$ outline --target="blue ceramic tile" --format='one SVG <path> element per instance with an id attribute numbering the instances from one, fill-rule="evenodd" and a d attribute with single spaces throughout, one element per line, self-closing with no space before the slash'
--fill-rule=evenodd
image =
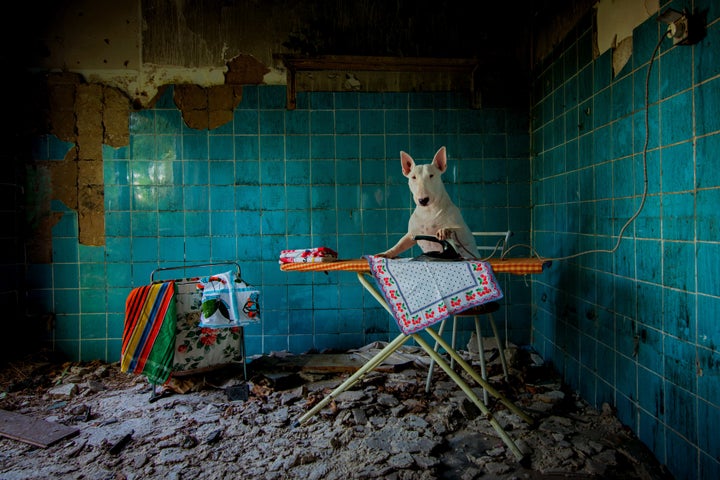
<path id="1" fill-rule="evenodd" d="M 697 322 L 698 344 L 709 348 L 715 351 L 720 343 L 720 326 L 716 320 L 716 313 L 720 307 L 720 297 L 699 294 L 696 298 L 697 304 Z M 720 403 L 720 389 L 716 387 L 713 392 L 715 403 Z M 709 360 L 717 362 L 717 353 L 712 352 L 703 354 L 705 356 L 710 355 Z M 711 363 L 708 365 L 716 365 L 715 370 L 720 369 L 720 363 Z M 714 370 L 714 375 L 717 376 L 720 372 Z M 709 398 L 707 394 L 703 394 L 703 398 Z M 709 375 L 709 379 L 714 378 Z"/>
<path id="2" fill-rule="evenodd" d="M 695 313 L 696 295 L 691 293 L 670 289 L 664 289 L 663 302 L 663 306 L 665 321 L 664 329 L 669 334 L 679 338 L 681 340 L 690 341 L 695 339 L 696 321 Z"/>
<path id="3" fill-rule="evenodd" d="M 335 115 L 333 110 L 314 110 L 310 112 L 310 133 L 315 134 L 323 134 L 327 135 L 335 133 Z"/>
<path id="4" fill-rule="evenodd" d="M 716 134 L 705 137 L 697 138 L 696 143 L 696 182 L 698 188 L 705 188 L 720 187 L 720 169 L 717 164 L 717 159 L 720 154 L 720 134 Z"/>
<path id="5" fill-rule="evenodd" d="M 307 160 L 310 156 L 310 144 L 309 137 L 304 135 L 299 135 L 297 136 L 286 136 L 285 139 L 286 149 L 285 156 L 286 160 Z"/>
<path id="6" fill-rule="evenodd" d="M 183 159 L 188 160 L 206 160 L 209 158 L 208 147 L 208 137 L 207 133 L 199 134 L 201 133 L 195 133 L 191 134 L 186 134 L 182 136 Z"/>
<path id="7" fill-rule="evenodd" d="M 263 87 L 258 87 L 259 101 L 260 108 L 265 109 L 285 109 L 286 105 L 286 88 L 283 86 L 261 86 Z M 247 86 L 244 89 L 244 95 L 247 90 Z"/>
<path id="8" fill-rule="evenodd" d="M 158 222 L 158 234 L 162 236 L 173 235 L 179 236 L 184 234 L 184 211 L 174 211 L 170 212 L 163 212 L 159 215 Z"/>
<path id="9" fill-rule="evenodd" d="M 381 110 L 360 110 L 360 132 L 365 135 L 370 134 L 375 134 L 384 133 L 385 129 L 385 123 L 384 112 Z"/>
<path id="10" fill-rule="evenodd" d="M 701 241 L 717 241 L 720 234 L 720 226 L 717 221 L 718 215 L 717 209 L 720 201 L 720 189 L 715 188 L 707 190 L 698 190 L 696 196 L 696 210 L 695 217 L 697 232 L 697 239 Z"/>
<path id="11" fill-rule="evenodd" d="M 359 116 L 357 111 L 353 110 L 346 111 L 342 110 L 335 113 L 335 133 L 339 135 L 348 134 L 355 134 L 359 133 Z"/>
<path id="12" fill-rule="evenodd" d="M 258 160 L 260 157 L 259 137 L 252 135 L 235 135 L 235 161 L 245 161 Z"/>
<path id="13" fill-rule="evenodd" d="M 234 134 L 257 134 L 259 130 L 258 112 L 254 110 L 249 110 L 237 109 L 234 113 Z"/>
<path id="14" fill-rule="evenodd" d="M 104 263 L 82 263 L 80 266 L 80 284 L 81 288 L 97 288 L 105 283 L 107 277 Z"/>
<path id="15" fill-rule="evenodd" d="M 236 209 L 243 210 L 258 210 L 260 207 L 260 188 L 256 186 L 252 186 L 237 184 L 235 197 L 236 205 Z"/>
<path id="16" fill-rule="evenodd" d="M 156 237 L 135 237 L 132 242 L 132 260 L 136 262 L 150 262 L 157 261 L 158 257 L 158 241 Z"/>
<path id="17" fill-rule="evenodd" d="M 130 239 L 126 237 L 106 237 L 106 258 L 108 262 L 126 262 L 130 257 L 131 248 L 130 247 Z"/>
<path id="18" fill-rule="evenodd" d="M 228 135 L 211 135 L 209 138 L 209 160 L 232 160 L 234 156 L 234 140 L 232 136 Z"/>
<path id="19" fill-rule="evenodd" d="M 335 137 L 331 135 L 316 135 L 312 137 L 310 155 L 312 159 L 335 159 Z"/>
<path id="20" fill-rule="evenodd" d="M 390 134 L 395 134 L 408 133 L 409 129 L 409 125 L 408 110 L 387 110 L 385 113 L 385 118 L 386 132 Z"/>
<path id="21" fill-rule="evenodd" d="M 129 132 L 131 135 L 131 149 L 133 146 L 132 137 L 138 138 L 141 134 L 145 134 L 154 132 L 154 126 L 155 110 L 142 110 L 144 111 L 131 112 L 129 120 Z"/>
<path id="22" fill-rule="evenodd" d="M 269 160 L 283 160 L 285 157 L 285 146 L 284 137 L 281 135 L 266 135 L 260 137 L 259 151 L 260 159 L 264 161 Z"/>
<path id="23" fill-rule="evenodd" d="M 700 83 L 720 73 L 720 56 L 718 53 L 718 46 L 720 43 L 720 24 L 716 23 L 707 27 L 705 37 L 697 44 L 693 48 L 695 57 L 693 63 L 695 71 L 695 82 Z M 715 2 L 707 2 L 710 3 L 715 3 L 715 16 L 720 11 Z"/>
<path id="24" fill-rule="evenodd" d="M 694 278 L 694 272 L 688 269 L 686 265 L 692 265 L 695 260 L 694 244 L 685 242 L 665 242 L 663 250 L 664 261 L 663 264 L 663 285 L 687 291 L 694 290 L 695 283 Z"/>
<path id="25" fill-rule="evenodd" d="M 359 148 L 360 144 L 359 139 L 360 137 L 356 135 L 343 135 L 335 137 L 336 158 L 340 159 L 344 158 L 351 159 L 357 159 L 360 155 L 360 150 Z"/>
<path id="26" fill-rule="evenodd" d="M 432 133 L 434 130 L 434 116 L 432 110 L 418 110 L 416 111 L 412 111 L 409 116 L 409 131 L 413 134 Z M 362 130 L 366 133 L 366 127 Z M 395 133 L 404 133 L 402 132 L 392 132 Z"/>
<path id="27" fill-rule="evenodd" d="M 237 162 L 235 166 L 235 185 L 245 187 L 258 185 L 260 181 L 260 162 L 256 161 L 243 161 L 241 162 Z M 254 191 L 251 187 L 248 191 Z"/>
<path id="28" fill-rule="evenodd" d="M 107 304 L 106 293 L 104 289 L 91 289 L 85 288 L 80 291 L 80 299 L 82 307 L 83 319 L 89 314 L 102 314 L 103 323 L 102 326 L 98 326 L 98 337 L 105 337 L 105 325 L 104 321 L 105 317 L 104 312 L 107 312 Z M 83 337 L 92 337 L 92 333 L 88 332 L 83 327 Z"/>
<path id="29" fill-rule="evenodd" d="M 209 235 L 209 217 L 208 212 L 202 211 L 197 212 L 193 211 L 185 211 L 185 232 L 187 236 L 204 236 Z"/>
<path id="30" fill-rule="evenodd" d="M 235 235 L 235 213 L 232 211 L 210 211 L 211 233 L 212 236 L 219 235 Z"/>
<path id="31" fill-rule="evenodd" d="M 182 262 L 184 258 L 184 237 L 164 236 L 159 238 L 159 261 L 161 265 L 170 262 Z M 183 233 L 180 230 L 180 232 L 177 231 L 173 234 Z"/>
<path id="32" fill-rule="evenodd" d="M 259 122 L 259 133 L 262 135 L 280 135 L 285 133 L 285 118 L 284 111 L 274 110 L 261 110 L 259 113 L 258 124 Z"/>
<path id="33" fill-rule="evenodd" d="M 662 227 L 663 239 L 678 240 L 685 240 L 690 241 L 694 239 L 695 233 L 695 217 L 694 211 L 695 205 L 693 193 L 684 194 L 663 195 L 663 220 Z"/>
<path id="34" fill-rule="evenodd" d="M 182 130 L 182 126 L 183 120 L 180 112 L 176 110 L 157 110 L 155 113 L 155 132 L 158 134 L 167 134 L 178 135 Z"/>
<path id="35" fill-rule="evenodd" d="M 665 99 L 690 87 L 692 79 L 692 50 L 679 46 L 671 49 L 662 55 L 658 62 L 658 67 L 660 75 L 660 90 L 661 98 Z"/>
<path id="36" fill-rule="evenodd" d="M 100 359 L 107 362 L 106 346 L 107 342 L 103 339 L 99 340 L 94 340 L 80 340 L 80 361 L 88 362 L 93 360 Z"/>
<path id="37" fill-rule="evenodd" d="M 201 237 L 190 237 L 186 238 L 186 243 L 185 260 L 188 262 L 203 262 L 210 258 L 210 238 L 205 236 Z"/>
<path id="38" fill-rule="evenodd" d="M 55 330 L 56 338 L 60 340 L 77 339 L 79 338 L 80 326 L 80 316 L 77 314 L 68 314 L 60 313 L 56 315 Z"/>
<path id="39" fill-rule="evenodd" d="M 661 103 L 660 108 L 662 122 L 661 123 L 661 140 L 663 145 L 667 145 L 680 142 L 689 139 L 692 134 L 692 116 L 688 114 L 692 108 L 692 96 L 691 92 L 686 92 L 677 95 Z"/>
<path id="40" fill-rule="evenodd" d="M 62 286 L 62 284 L 56 280 L 55 285 L 55 299 L 54 312 L 57 314 L 76 314 L 80 313 L 80 296 L 79 294 L 80 290 L 76 289 L 69 289 L 57 288 Z M 75 284 L 77 287 L 77 282 Z"/>
<path id="41" fill-rule="evenodd" d="M 668 431 L 668 439 L 676 455 L 687 454 L 695 450 L 692 444 L 697 442 L 697 431 L 696 427 L 697 417 L 697 403 L 695 397 L 689 392 L 666 381 L 666 399 L 665 417 L 667 425 L 672 425 L 672 428 L 685 438 L 683 440 L 676 436 L 672 431 Z M 683 460 L 683 463 L 690 462 L 695 463 L 694 460 L 695 455 L 691 455 Z M 669 464 L 674 463 L 669 457 Z M 687 469 L 687 463 L 682 467 Z"/>
<path id="42" fill-rule="evenodd" d="M 211 239 L 211 261 L 216 262 L 233 261 L 237 259 L 236 250 L 236 238 L 233 236 L 213 236 Z"/>
<path id="43" fill-rule="evenodd" d="M 185 185 L 207 185 L 209 176 L 208 163 L 205 161 L 187 161 L 183 163 L 183 176 Z"/>
<path id="44" fill-rule="evenodd" d="M 52 241 L 52 258 L 54 263 L 74 263 L 78 262 L 79 255 L 78 250 L 78 242 L 76 238 L 64 237 L 55 237 Z"/>
<path id="45" fill-rule="evenodd" d="M 717 264 L 716 260 L 720 254 L 720 244 L 716 243 L 709 243 L 697 242 L 697 292 L 709 295 L 720 296 L 720 278 L 718 278 L 716 266 Z M 682 261 L 686 259 L 682 258 L 675 261 Z"/>
<path id="46" fill-rule="evenodd" d="M 385 153 L 384 138 L 380 135 L 362 135 L 360 138 L 361 142 L 360 146 L 363 158 L 368 158 L 383 159 L 386 157 Z"/>
<path id="47" fill-rule="evenodd" d="M 700 85 L 695 90 L 695 111 L 696 135 L 702 135 L 720 130 L 720 78 L 716 78 Z"/>

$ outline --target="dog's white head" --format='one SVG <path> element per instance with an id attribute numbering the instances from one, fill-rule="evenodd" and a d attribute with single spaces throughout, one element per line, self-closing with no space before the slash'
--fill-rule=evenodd
<path id="1" fill-rule="evenodd" d="M 441 178 L 441 175 L 447 170 L 447 159 L 445 147 L 441 147 L 435 155 L 431 164 L 416 165 L 412 157 L 405 152 L 401 151 L 401 157 L 402 169 L 404 176 L 408 178 L 409 187 L 412 193 L 415 204 L 420 208 L 427 207 L 431 207 L 436 203 L 440 201 L 445 201 L 447 194 Z"/>

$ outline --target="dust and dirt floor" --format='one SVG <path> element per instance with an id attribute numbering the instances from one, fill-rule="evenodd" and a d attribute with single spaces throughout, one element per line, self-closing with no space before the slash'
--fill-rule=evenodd
<path id="1" fill-rule="evenodd" d="M 491 396 L 489 405 L 494 416 L 528 460 L 521 464 L 495 431 L 490 422 L 445 373 L 436 368 L 430 394 L 424 391 L 429 358 L 413 347 L 403 347 L 397 352 L 410 361 L 371 372 L 300 426 L 294 422 L 349 375 L 337 369 L 331 372 L 302 367 L 301 357 L 278 354 L 254 358 L 247 366 L 248 380 L 244 380 L 242 367 L 227 367 L 202 374 L 178 377 L 166 388 L 153 389 L 143 377 L 121 373 L 118 364 L 63 362 L 44 351 L 0 367 L 0 410 L 77 429 L 77 433 L 43 448 L 16 438 L 0 437 L 0 480 L 60 478 L 67 479 L 220 479 L 245 477 L 263 479 L 335 479 L 358 478 L 407 479 L 531 479 L 584 478 L 657 480 L 671 478 L 646 448 L 620 423 L 606 404 L 599 412 L 563 387 L 554 372 L 526 348 L 508 348 L 510 377 L 504 378 L 496 350 L 487 351 L 491 384 L 533 418 L 532 427 Z M 381 348 L 382 344 L 366 346 L 365 353 Z M 482 398 L 481 388 L 473 389 Z M 470 352 L 460 352 L 470 360 Z"/>

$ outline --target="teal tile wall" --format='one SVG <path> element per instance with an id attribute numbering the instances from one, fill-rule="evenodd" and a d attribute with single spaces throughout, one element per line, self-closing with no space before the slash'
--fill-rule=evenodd
<path id="1" fill-rule="evenodd" d="M 666 38 L 652 65 L 648 95 L 649 138 L 647 156 L 648 195 L 640 214 L 628 228 L 614 253 L 593 253 L 555 262 L 545 275 L 533 278 L 533 346 L 564 375 L 565 381 L 598 408 L 604 401 L 615 407 L 622 422 L 631 427 L 678 479 L 720 478 L 720 439 L 712 430 L 720 418 L 720 322 L 720 284 L 718 280 L 720 180 L 720 72 L 718 2 L 706 1 L 662 3 L 662 8 L 693 8 L 707 19 L 707 35 L 695 46 L 675 46 Z M 592 18 L 585 18 L 538 70 L 533 88 L 531 129 L 532 143 L 533 246 L 545 257 L 564 257 L 592 249 L 614 250 L 621 228 L 640 206 L 644 184 L 643 149 L 645 142 L 645 81 L 654 47 L 663 36 L 666 27 L 653 16 L 633 31 L 633 53 L 628 64 L 613 76 L 611 50 L 591 59 Z"/>
<path id="2" fill-rule="evenodd" d="M 384 251 L 404 234 L 413 205 L 399 161 L 400 149 L 409 152 L 419 162 L 429 162 L 440 145 L 448 148 L 450 167 L 444 177 L 449 191 L 474 230 L 514 230 L 517 243 L 529 242 L 530 206 L 529 122 L 527 111 L 502 109 L 469 110 L 466 95 L 451 93 L 300 93 L 296 111 L 285 110 L 286 88 L 276 86 L 244 87 L 243 98 L 231 122 L 209 132 L 188 129 L 173 101 L 173 92 L 170 87 L 151 109 L 131 113 L 129 146 L 121 148 L 104 147 L 106 244 L 100 248 L 77 245 L 77 214 L 56 201 L 52 208 L 64 214 L 53 230 L 53 265 L 30 265 L 29 272 L 36 286 L 31 293 L 57 316 L 51 344 L 74 359 L 118 361 L 126 296 L 133 287 L 146 284 L 156 268 L 231 261 L 240 263 L 244 279 L 260 288 L 263 322 L 245 329 L 249 355 L 281 350 L 300 353 L 313 349 L 344 349 L 391 338 L 399 332 L 389 315 L 365 292 L 352 273 L 286 273 L 278 269 L 280 250 L 328 245 L 346 259 Z M 530 343 L 530 289 L 524 278 L 501 278 L 508 302 L 499 316 L 509 340 L 523 344 Z M 62 159 L 69 147 L 50 136 L 38 139 L 37 160 Z M 210 273 L 213 268 L 187 271 L 188 276 Z M 460 341 L 469 339 L 471 325 L 467 326 Z"/>

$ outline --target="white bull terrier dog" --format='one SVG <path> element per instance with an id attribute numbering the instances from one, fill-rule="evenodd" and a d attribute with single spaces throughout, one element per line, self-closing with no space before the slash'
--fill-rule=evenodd
<path id="1" fill-rule="evenodd" d="M 389 258 L 394 258 L 409 249 L 417 243 L 424 253 L 443 250 L 439 243 L 423 240 L 415 241 L 415 235 L 430 235 L 442 240 L 449 240 L 459 254 L 465 258 L 477 258 L 477 247 L 473 236 L 458 208 L 451 200 L 440 177 L 447 169 L 447 161 L 446 148 L 443 146 L 438 150 L 430 164 L 416 165 L 412 157 L 404 151 L 400 152 L 403 175 L 408 178 L 408 182 L 416 207 L 408 222 L 408 232 L 393 247 L 377 256 Z"/>

